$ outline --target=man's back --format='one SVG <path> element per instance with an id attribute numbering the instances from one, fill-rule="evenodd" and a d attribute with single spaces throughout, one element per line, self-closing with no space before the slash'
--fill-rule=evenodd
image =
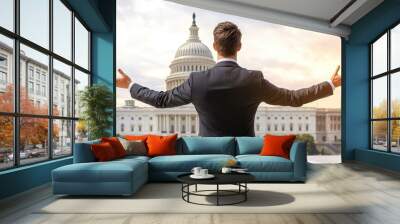
<path id="1" fill-rule="evenodd" d="M 263 102 L 275 105 L 290 106 L 298 106 L 332 94 L 333 92 L 329 82 L 323 82 L 305 89 L 295 90 L 289 90 L 277 87 L 264 79 L 262 73 L 259 71 L 248 70 L 239 66 L 236 62 L 230 61 L 223 61 L 218 63 L 212 68 L 206 71 L 191 73 L 188 79 L 181 85 L 171 90 L 164 92 L 154 91 L 135 83 L 130 90 L 132 97 L 159 108 L 179 106 L 184 104 L 193 103 L 199 115 L 200 127 L 200 136 L 254 136 L 254 118 L 258 105 Z"/>
<path id="2" fill-rule="evenodd" d="M 259 93 L 261 85 L 260 73 L 242 68 L 234 62 L 229 61 L 225 61 L 217 64 L 212 68 L 206 71 L 193 73 L 191 76 L 192 82 L 192 101 L 199 115 L 200 125 L 200 136 L 254 136 L 254 116 L 260 101 Z"/>

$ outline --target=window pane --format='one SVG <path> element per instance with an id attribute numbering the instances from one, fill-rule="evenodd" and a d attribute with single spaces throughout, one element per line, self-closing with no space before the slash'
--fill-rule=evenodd
<path id="1" fill-rule="evenodd" d="M 38 161 L 45 160 L 49 158 L 48 147 L 48 119 L 40 118 L 21 117 L 20 120 L 20 163 L 23 164 L 33 163 Z"/>
<path id="2" fill-rule="evenodd" d="M 396 73 L 391 75 L 391 116 L 394 117 L 400 118 L 400 76 L 400 72 Z"/>
<path id="3" fill-rule="evenodd" d="M 15 30 L 13 28 L 13 19 L 14 13 L 13 0 L 1 0 L 0 3 L 0 26 L 1 26 L 11 31 Z"/>
<path id="4" fill-rule="evenodd" d="M 53 62 L 53 92 L 52 90 L 53 98 L 53 115 L 61 116 L 66 117 L 72 117 L 72 78 L 71 71 L 72 73 L 71 67 L 59 61 L 54 59 Z"/>
<path id="5" fill-rule="evenodd" d="M 48 49 L 49 41 L 49 0 L 34 0 L 36 1 L 28 0 L 20 0 L 20 31 L 22 36 Z"/>
<path id="6" fill-rule="evenodd" d="M 71 60 L 71 50 L 72 46 L 71 42 L 72 34 L 72 23 L 71 25 L 72 12 L 59 0 L 53 0 L 53 18 L 54 16 L 53 25 L 53 51 L 58 54 L 70 60 Z"/>
<path id="7" fill-rule="evenodd" d="M 13 112 L 14 102 L 14 88 L 13 65 L 13 40 L 2 35 L 0 35 L 0 111 L 5 112 Z"/>
<path id="8" fill-rule="evenodd" d="M 372 98 L 373 104 L 373 118 L 386 118 L 387 116 L 387 76 L 376 79 L 374 79 L 372 85 L 373 91 L 372 95 L 373 99 Z"/>
<path id="9" fill-rule="evenodd" d="M 13 118 L 9 116 L 0 116 L 0 166 L 0 170 L 3 169 L 13 166 L 14 161 L 13 150 Z"/>
<path id="10" fill-rule="evenodd" d="M 84 120 L 80 120 L 75 122 L 75 143 L 78 142 L 83 142 L 88 140 L 88 131 L 86 123 Z"/>
<path id="11" fill-rule="evenodd" d="M 75 63 L 83 67 L 84 68 L 89 69 L 89 33 L 86 29 L 80 22 L 79 20 L 75 18 Z"/>
<path id="12" fill-rule="evenodd" d="M 391 30 L 391 69 L 394 69 L 400 67 L 400 25 L 397 25 L 396 27 Z"/>
<path id="13" fill-rule="evenodd" d="M 54 157 L 58 157 L 72 154 L 72 121 L 70 120 L 53 120 L 53 132 L 52 136 L 53 140 L 53 155 Z"/>
<path id="14" fill-rule="evenodd" d="M 400 153 L 400 120 L 395 120 L 391 121 L 391 142 L 392 140 L 391 151 L 393 152 Z"/>
<path id="15" fill-rule="evenodd" d="M 21 84 L 20 91 L 20 107 L 21 113 L 30 114 L 35 114 L 48 115 L 48 94 L 48 63 L 49 59 L 48 56 L 21 44 L 20 79 Z"/>
<path id="16" fill-rule="evenodd" d="M 376 75 L 387 71 L 387 33 L 380 38 L 372 45 L 373 51 L 373 57 L 372 55 L 373 63 L 373 75 Z"/>
<path id="17" fill-rule="evenodd" d="M 373 144 L 373 149 L 387 151 L 387 121 L 373 121 L 372 124 L 372 128 L 373 136 L 372 134 Z"/>
<path id="18" fill-rule="evenodd" d="M 81 113 L 80 100 L 80 95 L 83 90 L 89 85 L 89 75 L 80 71 L 81 70 L 75 69 L 75 117 L 79 117 Z"/>

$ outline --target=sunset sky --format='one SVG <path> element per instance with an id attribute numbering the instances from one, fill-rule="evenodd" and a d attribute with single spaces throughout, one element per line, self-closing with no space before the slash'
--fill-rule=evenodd
<path id="1" fill-rule="evenodd" d="M 238 25 L 242 32 L 242 49 L 238 55 L 238 62 L 240 66 L 255 70 L 261 70 L 266 79 L 278 86 L 293 89 L 303 88 L 329 79 L 336 66 L 340 64 L 340 38 L 333 36 L 274 24 L 186 6 L 160 0 L 124 0 L 118 1 L 117 16 L 117 66 L 124 69 L 136 83 L 158 90 L 165 90 L 165 79 L 170 72 L 169 65 L 173 58 L 178 47 L 185 42 L 188 37 L 192 18 L 192 12 L 196 12 L 196 21 L 199 28 L 200 39 L 212 50 L 215 61 L 217 55 L 212 49 L 212 31 L 216 24 L 223 21 L 231 21 Z M 340 108 L 340 88 L 336 88 L 334 96 L 305 105 L 309 107 L 317 107 Z M 117 89 L 117 105 L 122 106 L 125 99 L 131 99 L 127 90 Z"/>

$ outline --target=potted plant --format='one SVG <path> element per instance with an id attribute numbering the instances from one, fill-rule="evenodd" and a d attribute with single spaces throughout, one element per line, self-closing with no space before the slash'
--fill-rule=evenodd
<path id="1" fill-rule="evenodd" d="M 80 98 L 79 105 L 81 109 L 81 119 L 84 120 L 79 122 L 80 126 L 84 125 L 87 129 L 88 140 L 98 139 L 98 138 L 110 136 L 109 130 L 112 125 L 112 119 L 114 103 L 113 102 L 113 94 L 107 86 L 100 84 L 96 84 L 85 88 L 80 94 Z"/>

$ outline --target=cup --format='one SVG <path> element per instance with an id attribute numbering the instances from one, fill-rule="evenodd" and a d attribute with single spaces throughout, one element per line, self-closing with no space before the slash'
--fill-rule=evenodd
<path id="1" fill-rule="evenodd" d="M 192 168 L 191 172 L 195 175 L 199 176 L 200 175 L 201 175 L 200 171 L 202 170 L 202 167 L 196 167 Z"/>
<path id="2" fill-rule="evenodd" d="M 208 174 L 208 169 L 201 169 L 200 172 L 200 176 L 207 176 Z"/>
<path id="3" fill-rule="evenodd" d="M 229 173 L 233 170 L 231 168 L 227 167 L 222 167 L 222 168 L 221 172 L 225 174 L 225 173 Z"/>

